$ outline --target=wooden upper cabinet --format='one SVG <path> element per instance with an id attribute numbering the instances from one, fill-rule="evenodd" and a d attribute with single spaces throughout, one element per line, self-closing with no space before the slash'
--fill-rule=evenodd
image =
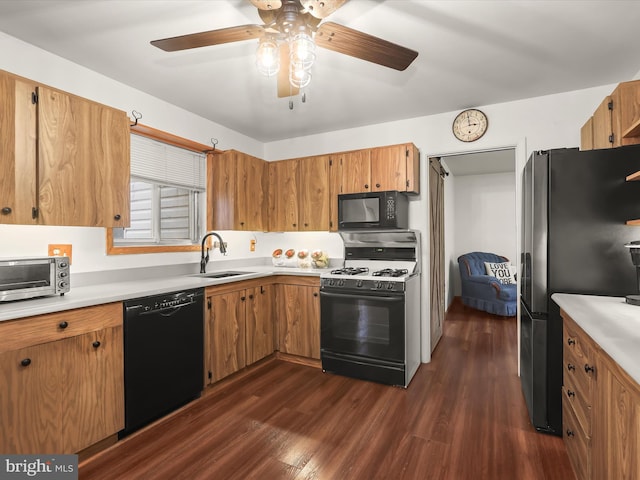
<path id="1" fill-rule="evenodd" d="M 371 150 L 357 150 L 359 151 L 347 152 L 340 155 L 341 183 L 341 188 L 339 193 L 355 193 L 371 191 Z"/>
<path id="2" fill-rule="evenodd" d="M 129 185 L 130 181 L 129 122 L 125 113 L 91 101 L 40 85 L 38 89 L 38 178 L 40 223 L 50 225 L 100 226 L 117 227 L 129 225 Z"/>
<path id="3" fill-rule="evenodd" d="M 593 145 L 594 138 L 593 131 L 593 117 L 592 115 L 582 127 L 580 133 L 581 142 L 580 143 L 580 150 L 591 150 L 594 148 Z"/>
<path id="4" fill-rule="evenodd" d="M 269 231 L 297 231 L 299 219 L 298 213 L 299 209 L 298 177 L 299 163 L 299 159 L 294 159 L 274 162 L 269 163 Z"/>
<path id="5" fill-rule="evenodd" d="M 614 146 L 621 146 L 640 143 L 640 80 L 625 82 L 620 83 L 612 93 L 611 98 L 613 102 L 612 119 L 612 126 L 614 142 Z"/>
<path id="6" fill-rule="evenodd" d="M 299 231 L 329 231 L 330 203 L 329 166 L 329 155 L 304 158 L 299 160 L 298 180 L 299 188 Z"/>
<path id="7" fill-rule="evenodd" d="M 0 166 L 2 170 L 0 177 L 0 223 L 17 224 L 37 224 L 37 218 L 31 211 L 37 206 L 36 185 L 36 114 L 36 104 L 32 102 L 32 94 L 35 90 L 35 84 L 0 71 L 0 101 L 3 105 L 0 109 Z"/>
<path id="8" fill-rule="evenodd" d="M 610 148 L 640 143 L 640 80 L 619 83 L 611 94 L 603 100 L 594 113 L 591 119 L 592 138 L 590 143 L 587 133 L 589 121 L 581 128 L 581 150 Z"/>
<path id="9" fill-rule="evenodd" d="M 130 161 L 129 122 L 127 113 L 0 71 L 0 98 L 3 102 L 0 124 L 3 133 L 0 148 L 0 164 L 3 169 L 3 177 L 0 181 L 0 223 L 55 225 L 121 227 L 129 225 L 129 195 Z"/>
<path id="10" fill-rule="evenodd" d="M 223 154 L 208 156 L 208 181 L 207 192 L 209 209 L 208 230 L 248 230 L 265 231 L 268 226 L 266 205 L 268 197 L 268 163 L 258 158 L 231 149 Z"/>
<path id="11" fill-rule="evenodd" d="M 419 150 L 412 144 L 402 144 L 348 152 L 339 155 L 341 174 L 340 172 L 341 185 L 339 193 L 352 193 L 396 190 L 411 193 L 419 193 Z"/>

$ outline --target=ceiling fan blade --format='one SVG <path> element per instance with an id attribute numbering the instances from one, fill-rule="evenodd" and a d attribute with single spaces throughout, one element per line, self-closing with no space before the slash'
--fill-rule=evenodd
<path id="1" fill-rule="evenodd" d="M 299 92 L 299 88 L 295 87 L 290 84 L 289 77 L 290 58 L 289 53 L 289 45 L 285 43 L 280 45 L 279 51 L 280 55 L 280 66 L 277 79 L 277 92 L 279 98 L 293 96 L 297 95 Z"/>
<path id="2" fill-rule="evenodd" d="M 320 25 L 315 34 L 315 42 L 317 46 L 321 47 L 387 67 L 402 71 L 406 69 L 418 55 L 418 52 L 356 30 L 331 22 L 325 22 Z"/>
<path id="3" fill-rule="evenodd" d="M 151 41 L 151 44 L 165 51 L 170 51 L 170 52 L 221 44 L 247 40 L 258 38 L 263 35 L 264 31 L 262 26 L 249 24 L 245 25 L 179 36 Z"/>
<path id="4" fill-rule="evenodd" d="M 260 10 L 274 10 L 279 9 L 282 5 L 281 0 L 249 0 L 253 5 Z"/>
<path id="5" fill-rule="evenodd" d="M 320 19 L 325 18 L 329 15 L 335 11 L 349 0 L 300 0 L 301 5 L 313 16 Z"/>

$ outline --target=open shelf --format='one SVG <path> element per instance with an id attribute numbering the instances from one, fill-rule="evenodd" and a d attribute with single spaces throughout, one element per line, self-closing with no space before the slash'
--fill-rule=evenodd
<path id="1" fill-rule="evenodd" d="M 622 137 L 625 138 L 640 136 L 640 119 L 638 119 L 626 130 L 623 132 Z"/>
<path id="2" fill-rule="evenodd" d="M 635 226 L 640 226 L 640 219 L 636 219 L 634 220 L 630 220 L 626 221 L 626 225 Z"/>

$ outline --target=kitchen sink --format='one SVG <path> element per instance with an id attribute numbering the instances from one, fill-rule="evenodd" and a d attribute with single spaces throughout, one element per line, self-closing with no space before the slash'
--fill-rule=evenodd
<path id="1" fill-rule="evenodd" d="M 235 276 L 252 274 L 255 272 L 228 271 L 224 271 L 220 272 L 202 273 L 195 275 L 196 276 L 208 278 L 220 278 L 233 277 Z"/>

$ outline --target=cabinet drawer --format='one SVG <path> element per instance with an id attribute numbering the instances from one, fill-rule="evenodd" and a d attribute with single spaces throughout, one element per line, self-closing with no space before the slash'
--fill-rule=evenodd
<path id="1" fill-rule="evenodd" d="M 591 398 L 586 396 L 584 392 L 569 383 L 565 383 L 562 388 L 563 396 L 563 402 L 571 406 L 577 421 L 587 436 L 591 436 L 592 429 Z"/>
<path id="2" fill-rule="evenodd" d="M 591 471 L 591 443 L 590 439 L 581 428 L 571 407 L 564 397 L 562 407 L 563 415 L 563 436 L 568 455 L 578 480 L 585 480 L 590 479 Z"/>
<path id="3" fill-rule="evenodd" d="M 572 350 L 565 348 L 563 355 L 563 384 L 566 386 L 571 386 L 573 391 L 579 391 L 586 400 L 590 406 L 592 402 L 593 380 L 593 374 L 595 371 L 591 362 L 587 357 L 578 358 Z"/>
<path id="4" fill-rule="evenodd" d="M 109 327 L 122 326 L 123 310 L 121 301 L 97 306 L 81 308 L 9 321 L 0 322 L 0 353 L 75 336 Z"/>

